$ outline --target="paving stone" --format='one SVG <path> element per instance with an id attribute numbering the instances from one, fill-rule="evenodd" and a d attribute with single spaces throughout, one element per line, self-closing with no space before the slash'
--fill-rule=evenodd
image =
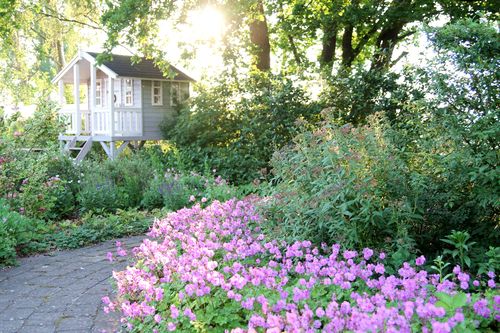
<path id="1" fill-rule="evenodd" d="M 33 326 L 28 326 L 26 325 L 19 329 L 18 333 L 52 333 L 56 330 L 55 326 L 48 326 L 41 324 Z"/>
<path id="2" fill-rule="evenodd" d="M 16 320 L 8 320 L 6 321 L 0 320 L 0 333 L 9 333 L 16 332 L 22 327 L 23 323 L 22 321 Z"/>
<path id="3" fill-rule="evenodd" d="M 12 307 L 15 308 L 37 308 L 43 303 L 43 299 L 39 298 L 33 298 L 29 297 L 31 298 L 19 298 L 12 301 Z"/>
<path id="4" fill-rule="evenodd" d="M 92 328 L 93 324 L 93 318 L 81 317 L 80 315 L 79 317 L 75 317 L 65 318 L 61 319 L 57 324 L 56 329 L 59 330 L 84 330 L 88 331 Z"/>
<path id="5" fill-rule="evenodd" d="M 20 259 L 20 266 L 0 269 L 0 333 L 87 332 L 101 332 L 104 328 L 108 333 L 120 331 L 119 314 L 104 315 L 101 297 L 112 294 L 111 279 L 112 271 L 124 269 L 127 264 L 126 260 L 109 262 L 105 259 L 107 251 L 115 251 L 115 241 L 110 241 L 99 245 L 70 251 L 59 251 L 44 255 L 39 255 Z M 120 240 L 127 249 L 140 244 L 144 236 L 138 236 Z"/>
<path id="6" fill-rule="evenodd" d="M 23 320 L 27 319 L 34 311 L 33 309 L 27 308 L 21 309 L 17 309 L 12 307 L 8 307 L 4 312 L 0 313 L 0 321 Z"/>

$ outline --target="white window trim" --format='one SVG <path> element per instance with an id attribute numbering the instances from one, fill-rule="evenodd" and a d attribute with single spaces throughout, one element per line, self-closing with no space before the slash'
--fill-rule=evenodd
<path id="1" fill-rule="evenodd" d="M 151 97 L 152 105 L 155 106 L 163 106 L 163 86 L 162 81 L 153 80 L 152 82 L 151 89 Z M 159 88 L 159 94 L 157 95 L 154 94 L 154 90 L 155 88 Z M 157 103 L 155 103 L 155 96 L 159 97 L 159 102 Z M 155 86 L 155 83 L 159 83 L 159 86 Z"/>
<path id="2" fill-rule="evenodd" d="M 102 107 L 103 105 L 103 84 L 102 79 L 96 79 L 96 84 L 95 99 L 95 103 L 96 107 Z M 96 101 L 98 101 L 97 92 L 99 92 L 99 103 Z"/>
<path id="3" fill-rule="evenodd" d="M 124 97 L 124 105 L 127 106 L 133 106 L 134 104 L 134 80 L 130 78 L 124 78 L 124 88 L 125 92 Z M 130 103 L 127 102 L 127 95 L 130 91 Z M 129 86 L 127 85 L 127 81 L 130 81 L 130 90 L 128 90 Z"/>

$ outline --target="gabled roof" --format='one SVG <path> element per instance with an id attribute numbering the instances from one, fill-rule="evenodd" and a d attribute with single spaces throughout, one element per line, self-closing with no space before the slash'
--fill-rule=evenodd
<path id="1" fill-rule="evenodd" d="M 126 77 L 146 78 L 155 79 L 168 79 L 159 68 L 155 65 L 153 61 L 148 59 L 143 58 L 139 62 L 135 63 L 132 62 L 132 56 L 116 55 L 112 54 L 112 60 L 103 62 L 102 64 L 114 72 L 119 76 Z M 182 81 L 196 81 L 175 67 L 170 64 L 170 69 L 175 75 L 171 80 Z M 96 58 L 100 54 L 91 52 L 86 52 L 94 58 Z"/>
<path id="2" fill-rule="evenodd" d="M 195 80 L 175 67 L 170 64 L 170 69 L 174 74 L 173 78 L 163 75 L 163 72 L 155 65 L 153 61 L 143 58 L 138 63 L 133 63 L 132 56 L 118 55 L 112 53 L 112 60 L 106 61 L 96 67 L 115 79 L 117 76 L 125 77 L 129 77 L 149 79 L 164 79 L 178 81 L 195 81 Z M 62 79 L 65 74 L 80 60 L 85 59 L 91 63 L 96 65 L 96 59 L 99 54 L 100 53 L 79 51 L 77 55 L 52 79 L 52 83 L 55 83 Z"/>

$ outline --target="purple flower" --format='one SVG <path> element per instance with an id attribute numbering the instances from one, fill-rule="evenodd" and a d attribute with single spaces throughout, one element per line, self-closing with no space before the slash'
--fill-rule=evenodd
<path id="1" fill-rule="evenodd" d="M 473 306 L 474 312 L 480 316 L 487 318 L 490 316 L 491 312 L 489 308 L 488 307 L 488 303 L 486 299 L 479 299 Z"/>
<path id="2" fill-rule="evenodd" d="M 365 260 L 369 260 L 373 255 L 374 251 L 368 248 L 364 248 L 363 251 L 363 256 Z"/>
<path id="3" fill-rule="evenodd" d="M 192 321 L 196 320 L 196 316 L 195 315 L 192 311 L 192 310 L 188 308 L 189 309 L 185 309 L 183 313 L 184 313 L 185 317 L 186 316 Z"/>
<path id="4" fill-rule="evenodd" d="M 425 264 L 426 260 L 424 256 L 421 256 L 416 259 L 416 264 L 417 266 L 421 266 Z"/>

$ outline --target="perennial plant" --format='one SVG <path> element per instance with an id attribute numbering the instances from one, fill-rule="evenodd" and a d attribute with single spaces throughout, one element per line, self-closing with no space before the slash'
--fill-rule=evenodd
<path id="1" fill-rule="evenodd" d="M 412 331 L 437 332 L 489 330 L 496 331 L 500 319 L 500 296 L 497 292 L 494 271 L 484 278 L 469 275 L 457 265 L 449 278 L 420 269 L 425 262 L 425 257 L 419 257 L 414 264 L 404 263 L 395 275 L 389 275 L 384 265 L 385 254 L 366 248 L 361 251 L 343 250 L 340 245 L 314 247 L 310 241 L 298 241 L 292 244 L 267 239 L 261 232 L 261 219 L 255 208 L 258 199 L 249 198 L 242 201 L 232 200 L 222 203 L 215 201 L 205 209 L 198 205 L 171 213 L 165 219 L 156 221 L 149 234 L 140 246 L 132 250 L 135 264 L 113 274 L 118 290 L 118 296 L 114 300 L 104 297 L 105 311 L 121 311 L 123 322 L 131 331 L 230 332 L 308 332 L 369 331 L 408 332 Z M 118 255 L 124 255 L 124 249 L 120 246 Z"/>

